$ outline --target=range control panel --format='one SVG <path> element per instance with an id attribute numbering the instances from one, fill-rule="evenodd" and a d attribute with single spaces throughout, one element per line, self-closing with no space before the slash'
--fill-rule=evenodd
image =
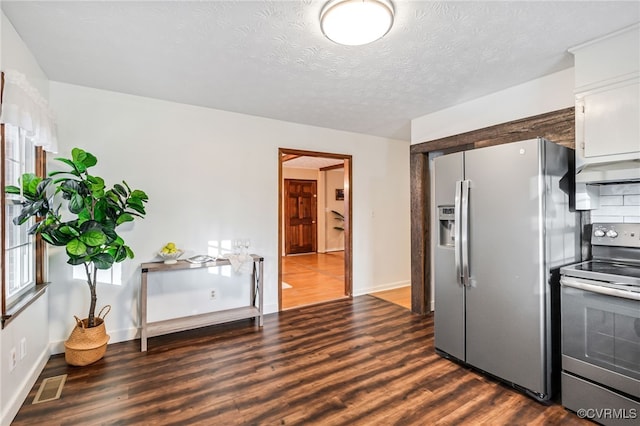
<path id="1" fill-rule="evenodd" d="M 640 247 L 640 224 L 630 223 L 596 223 L 592 225 L 591 245 L 598 245 L 615 246 L 626 247 Z"/>

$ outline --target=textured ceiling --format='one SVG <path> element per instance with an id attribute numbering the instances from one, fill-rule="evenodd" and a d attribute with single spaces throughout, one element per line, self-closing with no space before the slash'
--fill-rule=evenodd
<path id="1" fill-rule="evenodd" d="M 343 164 L 345 160 L 339 159 L 326 158 L 320 157 L 303 156 L 294 158 L 283 163 L 283 167 L 294 168 L 317 169 L 322 169 L 320 168 L 335 166 L 339 164 Z"/>
<path id="2" fill-rule="evenodd" d="M 280 1 L 3 1 L 1 7 L 51 80 L 295 122 L 405 140 L 410 140 L 410 119 L 573 66 L 573 59 L 567 48 L 640 21 L 640 1 L 609 1 L 461 2 L 395 1 L 396 19 L 394 27 L 383 39 L 368 45 L 356 47 L 339 46 L 324 38 L 317 22 L 323 0 Z"/>

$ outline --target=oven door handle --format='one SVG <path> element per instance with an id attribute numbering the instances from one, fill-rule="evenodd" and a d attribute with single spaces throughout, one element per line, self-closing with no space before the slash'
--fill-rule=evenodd
<path id="1" fill-rule="evenodd" d="M 560 281 L 562 286 L 574 288 L 599 294 L 616 297 L 640 301 L 640 293 L 635 293 L 633 292 L 615 289 L 596 284 L 591 284 L 585 280 L 563 276 Z"/>

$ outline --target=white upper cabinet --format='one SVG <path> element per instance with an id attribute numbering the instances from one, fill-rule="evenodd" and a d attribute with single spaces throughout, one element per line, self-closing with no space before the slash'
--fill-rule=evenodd
<path id="1" fill-rule="evenodd" d="M 573 48 L 569 50 L 575 57 L 576 134 L 576 166 L 579 167 L 585 163 L 597 163 L 640 158 L 640 23 L 633 26 Z"/>

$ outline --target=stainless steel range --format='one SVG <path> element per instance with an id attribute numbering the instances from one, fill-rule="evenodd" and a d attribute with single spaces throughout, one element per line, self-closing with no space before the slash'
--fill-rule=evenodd
<path id="1" fill-rule="evenodd" d="M 606 425 L 634 425 L 640 418 L 640 224 L 593 224 L 591 238 L 592 260 L 561 268 L 562 352 L 562 404 L 579 415 Z"/>

